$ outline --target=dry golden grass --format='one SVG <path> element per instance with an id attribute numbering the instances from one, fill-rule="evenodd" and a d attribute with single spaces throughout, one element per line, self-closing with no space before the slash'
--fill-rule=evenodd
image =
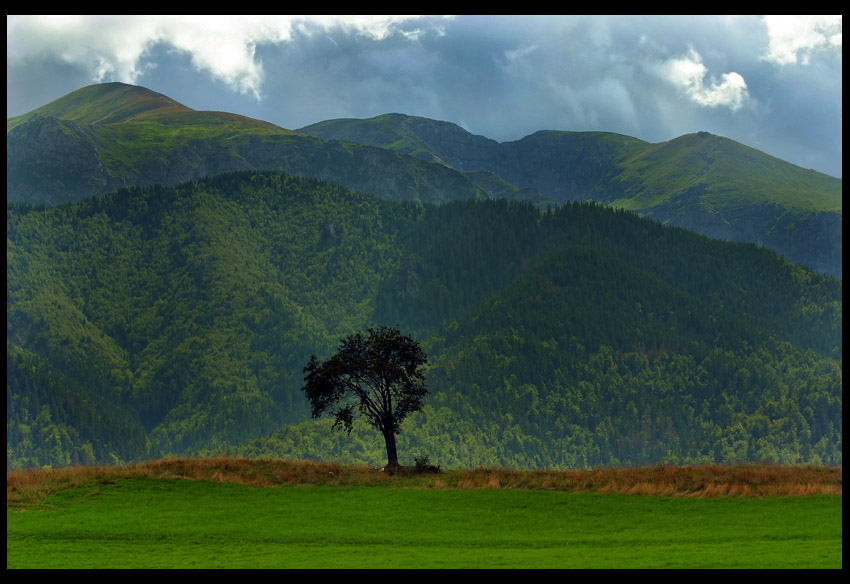
<path id="1" fill-rule="evenodd" d="M 372 486 L 385 485 L 406 488 L 456 489 L 528 489 L 658 496 L 710 497 L 740 497 L 842 495 L 842 467 L 758 465 L 665 466 L 565 471 L 546 470 L 526 471 L 496 468 L 483 468 L 435 473 L 416 473 L 412 467 L 402 467 L 392 474 L 376 469 L 323 462 L 278 460 L 252 460 L 236 458 L 172 459 L 153 461 L 127 467 L 79 467 L 51 470 L 7 471 L 7 506 L 23 506 L 34 503 L 59 490 L 113 482 L 126 477 L 179 480 L 203 480 L 259 486 Z"/>

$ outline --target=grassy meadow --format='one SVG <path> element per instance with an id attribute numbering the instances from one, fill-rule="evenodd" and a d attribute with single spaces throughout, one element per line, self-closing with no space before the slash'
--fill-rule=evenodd
<path id="1" fill-rule="evenodd" d="M 220 459 L 159 461 L 128 468 L 91 468 L 7 473 L 7 568 L 842 568 L 841 469 L 818 467 L 661 467 L 641 469 L 524 472 L 501 469 L 415 473 L 409 468 L 392 475 L 373 469 L 322 463 Z"/>

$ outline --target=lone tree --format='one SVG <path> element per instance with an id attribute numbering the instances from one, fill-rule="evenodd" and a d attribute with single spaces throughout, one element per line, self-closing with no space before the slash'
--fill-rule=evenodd
<path id="1" fill-rule="evenodd" d="M 306 385 L 302 388 L 312 405 L 312 417 L 317 418 L 329 411 L 335 416 L 334 428 L 344 428 L 350 435 L 355 407 L 363 414 L 370 425 L 382 433 L 385 441 L 389 468 L 398 466 L 396 439 L 401 423 L 409 413 L 421 410 L 427 390 L 422 369 L 428 359 L 417 342 L 394 328 L 382 326 L 377 331 L 370 327 L 365 338 L 358 332 L 344 339 L 333 357 L 321 364 L 314 354 L 304 368 Z"/>

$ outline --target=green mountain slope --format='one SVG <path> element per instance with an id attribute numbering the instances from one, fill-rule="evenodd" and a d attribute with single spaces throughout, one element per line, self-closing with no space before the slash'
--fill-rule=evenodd
<path id="1" fill-rule="evenodd" d="M 35 110 L 40 116 L 53 117 L 85 125 L 117 123 L 146 114 L 158 116 L 163 116 L 167 114 L 190 114 L 193 110 L 161 94 L 139 87 L 117 83 L 105 83 L 82 88 Z M 7 119 L 7 132 L 25 122 L 33 112 Z"/>
<path id="2" fill-rule="evenodd" d="M 306 126 L 298 131 L 308 134 L 348 142 L 362 143 L 403 152 L 424 160 L 434 161 L 462 170 L 486 170 L 485 164 L 499 149 L 499 143 L 491 139 L 470 133 L 455 124 L 401 114 L 385 114 L 367 119 L 356 119 L 352 118 L 329 120 Z"/>
<path id="3" fill-rule="evenodd" d="M 312 421 L 301 391 L 303 368 L 310 355 L 328 356 L 343 336 L 376 324 L 395 324 L 420 339 L 430 358 L 428 408 L 408 421 L 399 446 L 404 463 L 423 452 L 442 465 L 572 466 L 749 460 L 841 462 L 841 283 L 785 261 L 755 245 L 726 243 L 593 204 L 570 204 L 544 214 L 528 202 L 462 201 L 433 206 L 384 200 L 318 181 L 274 173 L 232 173 L 174 187 L 134 188 L 94 199 L 42 209 L 11 204 L 7 210 L 7 467 L 125 461 L 183 452 L 342 459 L 374 464 L 382 461 L 380 438 L 359 427 L 352 439 L 330 432 L 327 421 Z"/>
<path id="4" fill-rule="evenodd" d="M 483 196 L 483 192 L 463 175 L 439 164 L 431 164 L 397 153 L 361 145 L 330 143 L 261 121 L 223 112 L 195 111 L 151 90 L 119 83 L 107 83 L 83 88 L 32 112 L 7 120 L 7 201 L 53 204 L 101 195 L 127 186 L 170 185 L 222 173 L 243 170 L 276 170 L 326 180 L 387 198 L 434 202 Z"/>
<path id="5" fill-rule="evenodd" d="M 701 132 L 682 136 L 670 141 L 646 147 L 624 161 L 625 170 L 621 177 L 622 182 L 640 184 L 640 193 L 621 202 L 623 207 L 630 205 L 636 208 L 654 207 L 671 201 L 675 193 L 687 192 L 704 184 L 706 204 L 720 212 L 727 207 L 772 203 L 791 210 L 806 212 L 841 212 L 841 180 L 812 170 L 806 170 L 726 138 Z"/>
<path id="6" fill-rule="evenodd" d="M 294 132 L 271 124 L 223 112 L 198 112 L 145 88 L 118 83 L 107 83 L 83 88 L 29 113 L 7 120 L 7 201 L 53 204 L 101 195 L 128 186 L 171 185 L 231 171 L 272 170 L 316 178 L 389 199 L 439 203 L 474 198 L 506 198 L 533 201 L 537 206 L 589 199 L 627 209 L 716 238 L 752 242 L 769 247 L 790 260 L 839 277 L 842 273 L 841 180 L 799 168 L 730 140 L 700 132 L 656 145 L 613 133 L 541 131 L 514 142 L 499 143 L 485 137 L 473 135 L 454 124 L 399 114 L 389 114 L 366 120 L 328 120 Z"/>
<path id="7" fill-rule="evenodd" d="M 395 114 L 360 120 L 351 119 L 327 120 L 298 130 L 327 139 L 347 140 L 405 152 L 425 160 L 434 160 L 463 171 L 489 171 L 511 185 L 533 189 L 543 198 L 558 202 L 590 199 L 623 208 L 714 237 L 734 241 L 747 241 L 770 247 L 788 259 L 840 277 L 842 272 L 841 180 L 810 170 L 803 169 L 728 139 L 702 132 L 655 144 L 613 133 L 541 131 L 514 142 L 500 143 L 469 133 L 454 124 Z"/>

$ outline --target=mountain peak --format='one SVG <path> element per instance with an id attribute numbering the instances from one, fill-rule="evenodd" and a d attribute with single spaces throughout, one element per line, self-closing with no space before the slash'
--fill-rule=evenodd
<path id="1" fill-rule="evenodd" d="M 108 82 L 84 87 L 26 114 L 7 120 L 7 131 L 25 121 L 34 113 L 47 117 L 53 117 L 82 124 L 104 124 L 121 122 L 152 111 L 163 112 L 189 112 L 193 110 L 164 95 L 142 87 L 118 82 Z"/>

